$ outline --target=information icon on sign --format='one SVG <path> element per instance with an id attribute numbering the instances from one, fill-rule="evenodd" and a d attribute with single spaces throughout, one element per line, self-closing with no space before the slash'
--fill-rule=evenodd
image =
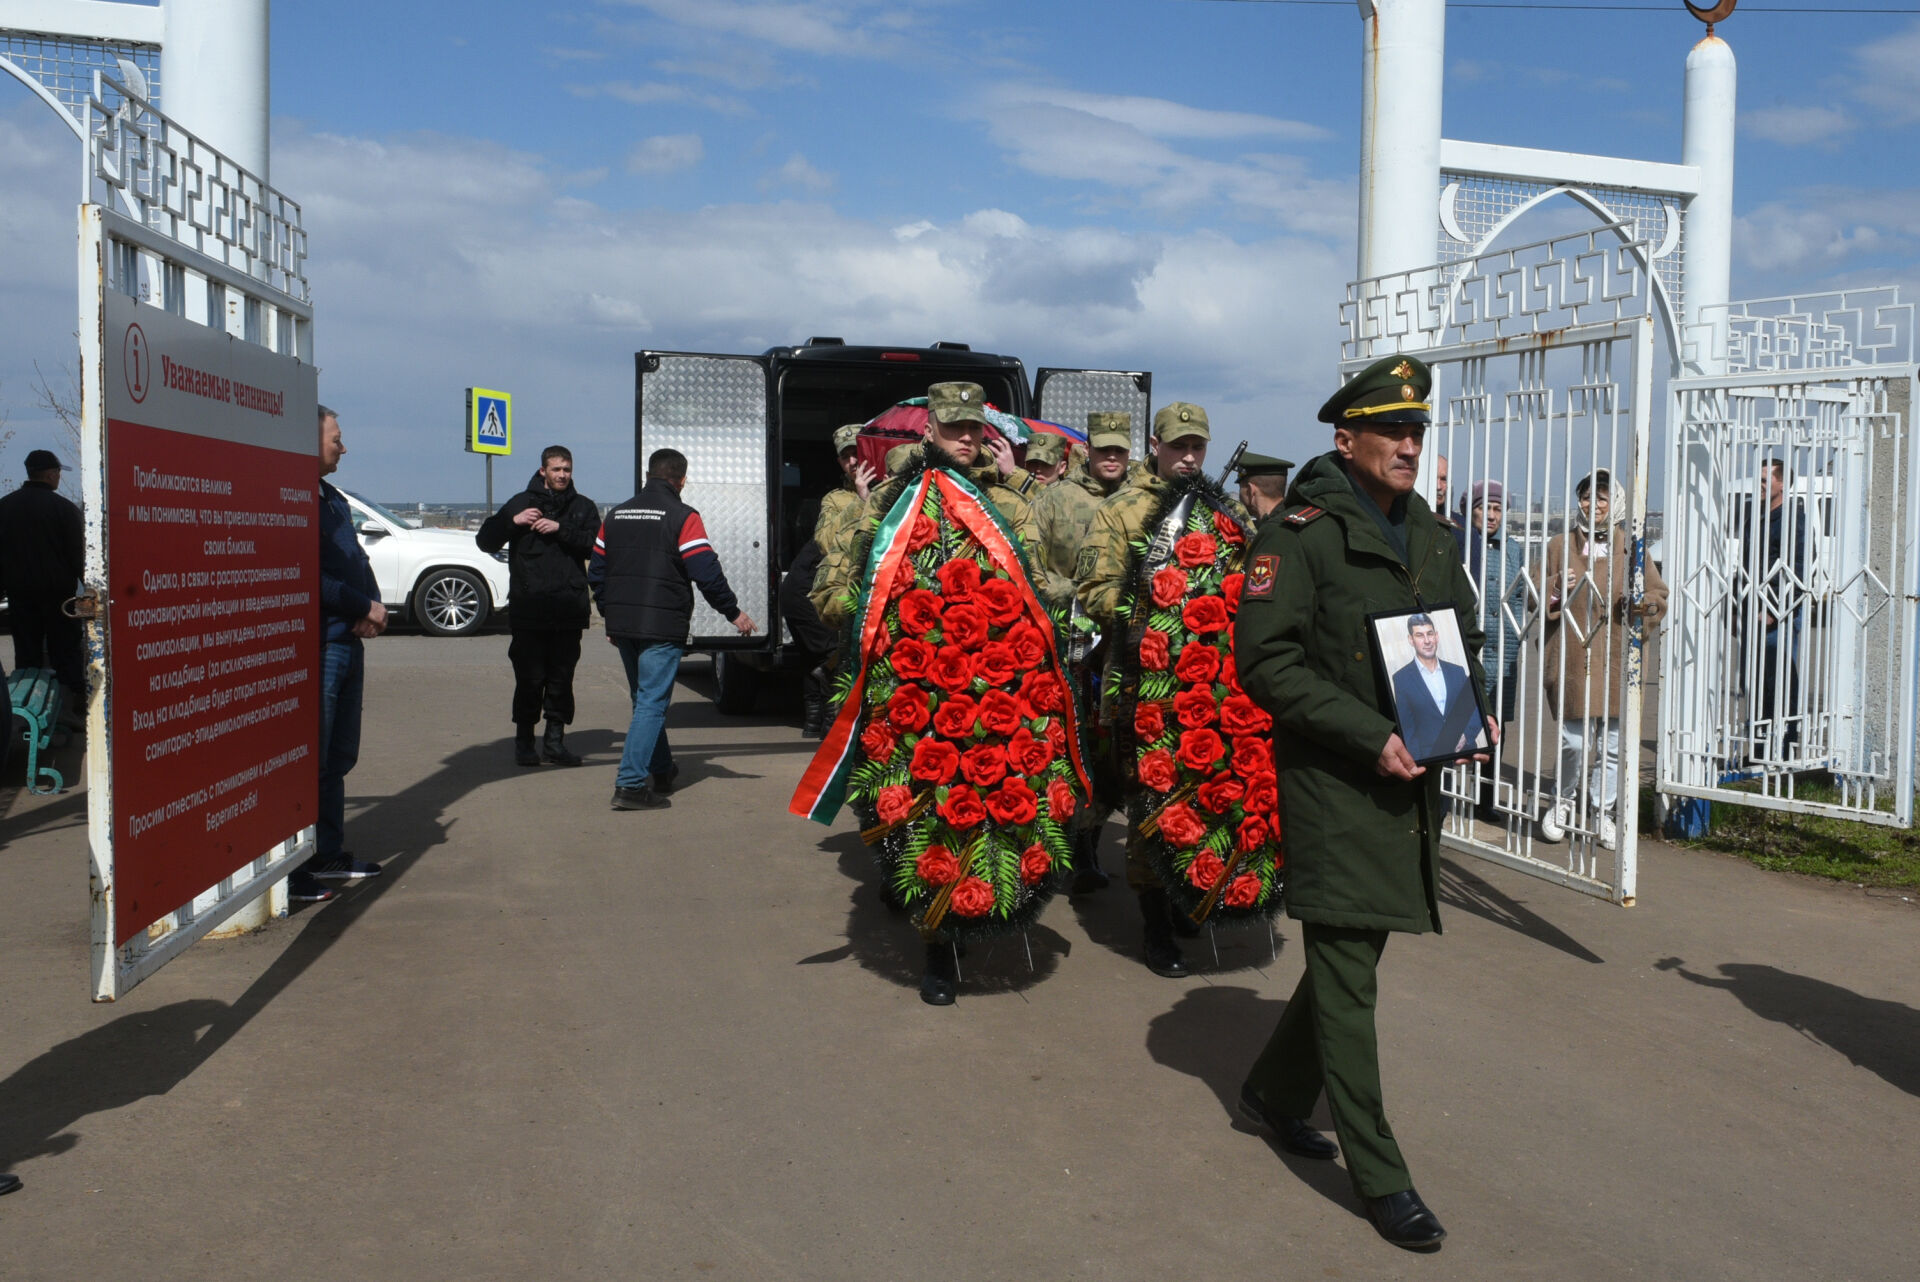
<path id="1" fill-rule="evenodd" d="M 467 389 L 467 419 L 464 444 L 468 453 L 504 455 L 511 453 L 511 393 L 475 387 Z"/>

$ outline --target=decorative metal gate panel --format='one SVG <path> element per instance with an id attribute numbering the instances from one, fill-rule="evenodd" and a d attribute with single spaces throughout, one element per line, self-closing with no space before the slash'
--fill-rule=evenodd
<path id="1" fill-rule="evenodd" d="M 1150 412 L 1151 373 L 1040 368 L 1034 377 L 1038 417 L 1083 431 L 1087 428 L 1087 414 L 1096 411 L 1118 411 L 1132 415 L 1132 456 L 1143 457 Z"/>
<path id="2" fill-rule="evenodd" d="M 1920 590 L 1920 506 L 1916 506 L 1916 462 L 1908 428 L 1914 385 L 1912 308 L 1884 290 L 1735 305 L 1726 325 L 1728 373 L 1671 382 L 1666 553 L 1676 588 L 1672 637 L 1664 657 L 1661 699 L 1661 790 L 1679 795 L 1906 827 L 1913 817 L 1917 594 Z"/>
<path id="3" fill-rule="evenodd" d="M 771 617 L 773 550 L 769 478 L 776 451 L 770 440 L 768 421 L 768 370 L 761 357 L 644 352 L 638 354 L 636 471 L 643 473 L 646 456 L 661 448 L 677 449 L 691 461 L 683 499 L 698 510 L 742 610 L 764 625 Z M 710 649 L 751 644 L 697 594 L 690 635 L 695 648 Z M 636 477 L 636 490 L 646 483 L 642 475 Z"/>
<path id="4" fill-rule="evenodd" d="M 1644 617 L 1652 356 L 1656 314 L 1652 277 L 1655 245 L 1634 237 L 1632 223 L 1613 226 L 1351 285 L 1345 307 L 1344 373 L 1399 351 L 1416 355 L 1434 367 L 1434 417 L 1423 462 L 1430 498 L 1439 459 L 1449 463 L 1449 510 L 1479 599 L 1454 603 L 1465 618 L 1480 613 L 1485 634 L 1486 706 L 1503 727 L 1493 761 L 1448 769 L 1443 773 L 1444 844 L 1623 905 L 1635 900 L 1643 653 L 1651 619 Z"/>

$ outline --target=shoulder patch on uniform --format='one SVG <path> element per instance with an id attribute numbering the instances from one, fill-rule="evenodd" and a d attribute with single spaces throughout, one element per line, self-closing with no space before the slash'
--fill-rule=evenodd
<path id="1" fill-rule="evenodd" d="M 1081 548 L 1078 554 L 1073 577 L 1077 580 L 1084 581 L 1090 578 L 1097 564 L 1098 556 L 1098 550 L 1094 546 L 1088 545 Z"/>
<path id="2" fill-rule="evenodd" d="M 1325 514 L 1325 509 L 1315 506 L 1308 506 L 1288 513 L 1283 517 L 1284 521 L 1297 527 L 1306 525 Z"/>
<path id="3" fill-rule="evenodd" d="M 1243 584 L 1243 597 L 1254 599 L 1271 599 L 1275 589 L 1279 556 L 1274 554 L 1261 554 L 1253 557 Z"/>

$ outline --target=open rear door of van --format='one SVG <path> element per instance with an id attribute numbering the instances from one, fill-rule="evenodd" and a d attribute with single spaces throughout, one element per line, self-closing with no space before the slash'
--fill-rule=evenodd
<path id="1" fill-rule="evenodd" d="M 1089 411 L 1119 411 L 1132 415 L 1132 457 L 1143 457 L 1150 417 L 1151 372 L 1042 368 L 1036 371 L 1034 388 L 1039 418 L 1085 432 Z"/>
<path id="2" fill-rule="evenodd" d="M 696 593 L 690 644 L 694 649 L 765 648 L 772 617 L 773 574 L 772 493 L 778 456 L 770 427 L 770 374 L 765 357 L 646 351 L 637 352 L 635 486 L 644 486 L 646 459 L 655 449 L 678 449 L 690 461 L 683 500 L 698 511 L 740 606 L 762 629 L 753 637 L 743 637 Z"/>

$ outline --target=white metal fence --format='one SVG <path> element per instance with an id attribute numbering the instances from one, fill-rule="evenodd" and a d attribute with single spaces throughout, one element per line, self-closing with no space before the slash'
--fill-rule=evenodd
<path id="1" fill-rule="evenodd" d="M 1671 794 L 1910 827 L 1913 810 L 1916 588 L 1920 588 L 1920 513 L 1911 433 L 1914 309 L 1888 288 L 1739 303 L 1693 328 L 1726 372 L 1671 383 L 1666 552 L 1679 591 L 1662 682 L 1660 787 Z"/>
<path id="2" fill-rule="evenodd" d="M 1438 459 L 1449 465 L 1447 502 L 1479 600 L 1454 603 L 1484 621 L 1488 708 L 1504 726 L 1493 762 L 1450 769 L 1443 776 L 1447 845 L 1616 902 L 1632 903 L 1635 888 L 1643 647 L 1649 626 L 1642 613 L 1649 573 L 1645 552 L 1653 340 L 1657 313 L 1651 273 L 1655 246 L 1634 236 L 1632 224 L 1615 225 L 1352 285 L 1344 308 L 1346 373 L 1399 351 L 1417 355 L 1434 367 L 1434 420 L 1426 451 L 1429 496 Z"/>

